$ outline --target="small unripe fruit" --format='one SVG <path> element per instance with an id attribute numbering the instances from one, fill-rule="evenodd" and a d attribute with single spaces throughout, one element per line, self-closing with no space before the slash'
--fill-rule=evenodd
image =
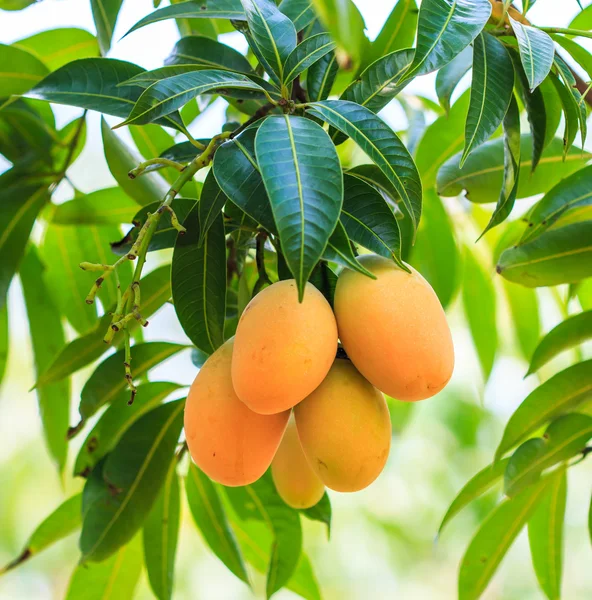
<path id="1" fill-rule="evenodd" d="M 252 410 L 261 414 L 273 414 L 287 410 L 302 400 L 320 384 L 331 366 L 337 349 L 337 326 L 330 306 L 322 294 L 311 284 L 306 284 L 303 302 L 299 304 L 296 283 L 293 279 L 275 283 L 257 294 L 246 307 L 240 319 L 236 333 L 232 363 L 232 380 L 237 396 Z"/>
<path id="2" fill-rule="evenodd" d="M 190 389 L 186 402 L 184 419 L 186 439 L 192 459 L 210 478 L 226 486 L 242 486 L 252 483 L 261 477 L 269 467 L 280 442 L 290 415 L 289 411 L 273 415 L 261 415 L 253 412 L 235 395 L 231 380 L 231 365 L 233 341 L 229 340 L 210 356 L 199 372 Z"/>
<path id="3" fill-rule="evenodd" d="M 363 489 L 375 480 L 382 470 L 388 457 L 391 439 L 390 415 L 383 395 L 360 374 L 349 360 L 336 359 L 326 378 L 320 386 L 294 409 L 296 424 L 301 444 L 310 465 L 326 486 L 336 491 L 351 492 Z"/>
<path id="4" fill-rule="evenodd" d="M 276 454 L 272 462 L 271 469 L 272 475 L 277 491 L 286 504 L 296 509 L 303 509 L 311 507 L 318 503 L 324 494 L 325 487 L 323 483 L 310 466 L 304 454 L 298 435 L 297 429 L 293 418 L 289 423 Z"/>
<path id="5" fill-rule="evenodd" d="M 337 282 L 334 305 L 340 339 L 349 357 L 362 375 L 381 391 L 397 400 L 416 401 L 433 396 L 445 387 L 452 375 L 454 364 L 454 351 L 452 339 L 444 311 L 434 291 L 426 280 L 414 269 L 407 273 L 392 261 L 376 255 L 358 257 L 364 267 L 377 276 L 376 281 L 347 268 L 341 273 Z"/>

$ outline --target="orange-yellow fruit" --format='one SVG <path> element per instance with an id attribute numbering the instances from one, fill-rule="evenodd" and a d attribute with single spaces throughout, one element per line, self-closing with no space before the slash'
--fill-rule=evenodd
<path id="1" fill-rule="evenodd" d="M 303 509 L 311 507 L 318 503 L 324 493 L 325 487 L 323 483 L 310 466 L 303 452 L 294 420 L 292 419 L 289 423 L 281 443 L 271 465 L 272 476 L 278 493 L 287 504 L 296 509 Z"/>
<path id="2" fill-rule="evenodd" d="M 246 307 L 240 319 L 236 333 L 232 363 L 232 380 L 237 396 L 253 411 L 263 414 L 273 414 L 291 408 L 303 399 L 320 384 L 331 366 L 337 349 L 337 327 L 331 307 L 320 292 L 312 285 L 307 283 L 303 303 L 299 303 L 295 280 L 286 280 L 275 283 L 257 294 Z"/>
<path id="3" fill-rule="evenodd" d="M 270 465 L 281 440 L 289 418 L 289 411 L 273 415 L 262 415 L 255 413 L 239 400 L 233 389 L 231 379 L 231 365 L 233 341 L 229 340 L 208 359 L 199 372 L 190 389 L 186 402 L 184 420 L 186 437 L 190 454 L 195 463 L 212 479 L 227 486 L 240 486 L 252 483 L 261 477 Z"/>
<path id="4" fill-rule="evenodd" d="M 399 400 L 416 401 L 431 397 L 444 388 L 452 375 L 454 364 L 454 351 L 452 339 L 443 308 L 429 283 L 414 268 L 410 274 L 400 268 L 392 261 L 376 255 L 367 255 L 359 258 L 364 267 L 377 276 L 376 281 L 351 270 L 344 270 L 338 279 L 334 305 L 340 339 L 349 357 L 363 376 L 384 393 Z"/>
<path id="5" fill-rule="evenodd" d="M 382 470 L 388 457 L 391 438 L 391 426 L 389 412 L 383 395 L 360 374 L 349 360 L 336 359 L 326 378 L 320 386 L 294 409 L 296 424 L 301 444 L 310 465 L 327 487 L 337 491 L 352 492 L 365 488 L 376 479 Z"/>

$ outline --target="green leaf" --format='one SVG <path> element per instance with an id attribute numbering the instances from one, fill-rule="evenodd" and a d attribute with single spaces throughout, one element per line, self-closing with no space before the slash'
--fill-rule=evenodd
<path id="1" fill-rule="evenodd" d="M 174 307 L 181 326 L 191 341 L 200 349 L 209 354 L 215 351 L 224 341 L 225 300 L 226 294 L 226 249 L 223 217 L 219 212 L 205 237 L 200 239 L 199 203 L 189 214 L 183 223 L 187 230 L 183 236 L 178 236 L 173 256 L 171 278 Z"/>
<path id="2" fill-rule="evenodd" d="M 465 195 L 471 202 L 482 203 L 496 202 L 503 182 L 504 164 L 504 139 L 496 139 L 485 143 L 468 158 L 463 168 L 459 168 L 460 153 L 448 160 L 440 169 L 437 180 L 438 193 L 443 196 L 457 196 L 465 189 Z M 519 182 L 516 197 L 520 199 L 546 192 L 564 178 L 584 166 L 589 157 L 588 153 L 574 146 L 563 160 L 563 143 L 556 137 L 545 150 L 536 171 L 532 174 L 532 139 L 530 135 L 521 135 L 521 155 Z"/>
<path id="3" fill-rule="evenodd" d="M 204 538 L 207 544 L 214 553 L 228 568 L 234 574 L 244 582 L 248 584 L 248 577 L 240 550 L 238 546 L 233 532 L 230 526 L 217 489 L 209 478 L 193 464 L 191 464 L 185 482 L 188 502 L 194 521 Z"/>
<path id="4" fill-rule="evenodd" d="M 462 289 L 464 309 L 482 370 L 485 383 L 489 379 L 494 363 L 498 345 L 496 315 L 496 292 L 491 276 L 479 263 L 472 252 L 467 250 L 464 257 L 464 280 Z"/>
<path id="5" fill-rule="evenodd" d="M 53 303 L 48 289 L 44 266 L 39 258 L 35 248 L 31 245 L 20 268 L 20 275 L 26 306 L 36 374 L 42 373 L 46 369 L 65 342 L 65 338 L 60 313 Z M 69 381 L 65 380 L 37 390 L 38 400 L 45 440 L 50 454 L 61 474 L 67 459 L 67 441 L 65 436 L 69 423 L 71 386 Z"/>
<path id="6" fill-rule="evenodd" d="M 270 204 L 260 172 L 255 153 L 255 146 L 256 128 L 249 128 L 233 139 L 226 142 L 219 147 L 214 157 L 213 166 L 214 174 L 218 183 L 228 198 L 250 217 L 270 231 L 277 231 Z"/>
<path id="7" fill-rule="evenodd" d="M 326 55 L 310 67 L 307 74 L 306 84 L 309 101 L 319 101 L 324 100 L 329 96 L 338 72 L 338 65 L 335 52 Z"/>
<path id="8" fill-rule="evenodd" d="M 408 79 L 437 70 L 448 63 L 475 39 L 485 25 L 491 13 L 491 4 L 486 0 L 424 0 L 420 6 L 416 50 L 413 62 L 405 76 Z"/>
<path id="9" fill-rule="evenodd" d="M 536 290 L 517 285 L 504 281 L 504 286 L 517 339 L 518 345 L 522 353 L 523 358 L 529 362 L 537 345 L 540 336 L 540 321 L 538 300 Z"/>
<path id="10" fill-rule="evenodd" d="M 161 155 L 166 151 L 175 145 L 174 137 L 160 126 L 151 124 L 140 126 L 130 126 L 129 130 L 136 146 L 142 156 L 146 159 L 150 159 Z M 193 148 L 193 154 L 187 162 L 193 159 L 197 153 L 197 149 L 189 142 L 188 142 Z"/>
<path id="11" fill-rule="evenodd" d="M 197 149 L 191 142 L 187 141 L 188 142 L 181 142 L 168 147 L 159 154 L 159 157 L 167 158 L 176 162 L 185 163 L 191 162 L 197 156 Z M 210 140 L 211 139 L 204 138 L 196 140 L 199 142 L 207 146 Z M 153 125 L 147 125 L 143 126 L 137 126 L 137 129 L 144 130 L 152 126 Z M 133 130 L 136 126 L 132 126 L 129 128 Z"/>
<path id="12" fill-rule="evenodd" d="M 111 46 L 115 26 L 117 19 L 123 0 L 91 0 L 91 6 L 93 18 L 97 32 L 100 48 L 103 55 L 107 54 Z"/>
<path id="13" fill-rule="evenodd" d="M 450 104 L 452 95 L 462 79 L 472 67 L 473 63 L 473 50 L 472 46 L 467 46 L 464 50 L 457 55 L 454 59 L 438 71 L 436 78 L 436 91 L 440 105 L 442 106 L 447 114 L 450 110 Z"/>
<path id="14" fill-rule="evenodd" d="M 521 23 L 508 16 L 510 22 L 517 39 L 522 64 L 528 80 L 529 86 L 531 92 L 539 86 L 549 73 L 553 64 L 555 51 L 553 41 L 549 35 L 543 31 Z"/>
<path id="15" fill-rule="evenodd" d="M 142 525 L 157 498 L 171 464 L 182 427 L 184 400 L 163 404 L 142 416 L 124 434 L 114 449 L 105 459 L 100 468 L 95 468 L 85 487 L 83 498 L 83 526 L 80 541 L 82 561 L 101 562 L 110 556 L 131 539 Z"/>
<path id="16" fill-rule="evenodd" d="M 283 84 L 287 85 L 321 58 L 334 50 L 336 46 L 329 35 L 324 33 L 321 33 L 307 38 L 297 46 L 288 56 L 285 62 Z"/>
<path id="17" fill-rule="evenodd" d="M 123 364 L 124 360 L 124 349 L 106 358 L 95 370 L 84 386 L 81 393 L 80 412 L 82 424 L 101 407 L 112 402 L 127 386 L 124 374 Z M 163 342 L 149 342 L 134 345 L 132 349 L 132 372 L 135 379 L 140 377 L 151 369 L 188 346 Z"/>
<path id="18" fill-rule="evenodd" d="M 73 471 L 75 476 L 87 477 L 99 461 L 112 450 L 129 427 L 143 415 L 159 405 L 173 392 L 180 388 L 178 384 L 166 382 L 149 382 L 138 385 L 138 391 L 133 404 L 128 406 L 129 392 L 125 390 L 119 391 L 118 396 L 101 416 L 84 441 L 76 458 Z"/>
<path id="19" fill-rule="evenodd" d="M 181 511 L 179 478 L 176 472 L 176 461 L 173 461 L 170 467 L 159 495 L 147 518 L 143 528 L 143 537 L 144 555 L 148 577 L 152 591 L 158 600 L 168 600 L 172 599 L 175 559 L 180 523 Z"/>
<path id="20" fill-rule="evenodd" d="M 29 538 L 25 545 L 24 549 L 18 557 L 3 568 L 0 568 L 0 575 L 18 566 L 30 558 L 38 554 L 58 541 L 66 537 L 78 529 L 81 524 L 81 494 L 76 494 L 65 501 L 46 518 L 42 521 Z"/>
<path id="21" fill-rule="evenodd" d="M 477 600 L 486 588 L 489 582 L 512 543 L 526 524 L 536 508 L 546 490 L 547 480 L 543 480 L 537 484 L 526 489 L 520 494 L 499 504 L 482 524 L 469 545 L 461 562 L 458 586 L 459 600 Z"/>
<path id="22" fill-rule="evenodd" d="M 96 37 L 86 30 L 75 28 L 56 28 L 39 33 L 16 42 L 12 45 L 27 51 L 35 56 L 52 71 L 57 69 L 72 61 L 83 58 L 98 57 L 99 49 Z"/>
<path id="23" fill-rule="evenodd" d="M 504 166 L 502 188 L 494 211 L 488 223 L 481 236 L 494 227 L 507 219 L 513 208 L 518 191 L 521 159 L 520 114 L 515 96 L 512 96 L 510 104 L 503 121 L 504 139 Z"/>
<path id="24" fill-rule="evenodd" d="M 10 11 L 14 11 L 21 10 L 33 4 L 37 0 L 0 0 L 0 9 Z"/>
<path id="25" fill-rule="evenodd" d="M 565 515 L 567 488 L 567 480 L 566 471 L 561 469 L 550 479 L 546 490 L 537 507 L 528 522 L 528 532 L 531 554 L 534 568 L 539 584 L 549 600 L 558 600 L 561 596 L 561 588 L 563 553 L 563 531 Z"/>
<path id="26" fill-rule="evenodd" d="M 241 5 L 240 0 L 200 0 L 198 1 L 186 1 L 159 9 L 137 22 L 125 35 L 129 35 L 130 33 L 150 24 L 161 21 L 171 19 L 191 19 L 195 18 L 204 19 L 231 19 L 237 21 L 245 21 L 246 17 Z"/>
<path id="27" fill-rule="evenodd" d="M 141 161 L 110 128 L 103 118 L 101 124 L 101 130 L 105 155 L 109 169 L 117 182 L 126 194 L 142 206 L 156 201 L 161 202 L 169 188 L 159 174 L 149 173 L 131 180 L 128 175 L 129 171 L 137 166 Z"/>
<path id="28" fill-rule="evenodd" d="M 477 36 L 474 42 L 473 77 L 470 101 L 465 132 L 465 148 L 460 163 L 461 167 L 472 150 L 484 143 L 498 128 L 505 116 L 512 98 L 514 82 L 513 64 L 508 52 L 500 41 L 488 34 L 484 33 Z"/>
<path id="29" fill-rule="evenodd" d="M 213 171 L 211 169 L 205 180 L 199 202 L 197 206 L 198 208 L 199 233 L 198 238 L 200 244 L 202 244 L 212 224 L 216 222 L 227 200 L 226 196 L 216 181 Z"/>
<path id="30" fill-rule="evenodd" d="M 17 171 L 12 170 L 0 175 L 0 309 L 4 306 L 8 289 L 13 276 L 16 271 L 24 253 L 27 242 L 38 214 L 48 199 L 47 187 L 39 184 L 29 183 L 19 180 Z"/>
<path id="31" fill-rule="evenodd" d="M 309 112 L 321 118 L 340 131 L 353 139 L 383 172 L 396 189 L 411 217 L 416 229 L 421 215 L 422 187 L 419 174 L 411 156 L 401 141 L 386 123 L 368 109 L 352 102 L 339 100 L 310 103 Z"/>
<path id="32" fill-rule="evenodd" d="M 48 73 L 47 67 L 34 54 L 15 46 L 0 44 L 0 62 L 3 66 L 3 71 L 0 75 L 0 97 L 4 97 L 26 93 Z"/>
<path id="33" fill-rule="evenodd" d="M 564 283 L 576 283 L 583 279 L 592 276 L 592 221 L 585 221 L 568 225 L 564 227 L 545 232 L 533 240 L 519 246 L 507 249 L 501 256 L 496 268 L 498 273 L 508 280 L 529 287 L 543 287 L 556 285 Z"/>
<path id="34" fill-rule="evenodd" d="M 556 90 L 552 80 L 557 78 L 551 76 L 544 81 L 537 89 L 541 92 L 544 107 L 544 111 L 546 120 L 545 125 L 545 134 L 543 142 L 543 148 L 546 148 L 554 138 L 560 123 L 562 115 L 562 103 Z"/>
<path id="35" fill-rule="evenodd" d="M 392 210 L 378 191 L 359 178 L 345 174 L 344 179 L 344 200 L 341 217 L 342 222 L 348 235 L 353 241 L 378 254 L 392 259 L 401 265 L 401 237 L 397 220 Z"/>
<path id="36" fill-rule="evenodd" d="M 258 130 L 255 142 L 257 158 L 278 230 L 283 252 L 290 270 L 296 279 L 300 302 L 303 296 L 305 284 L 315 265 L 321 256 L 337 223 L 343 200 L 343 179 L 339 159 L 335 148 L 325 131 L 311 120 L 287 115 L 280 117 L 268 117 Z"/>
<path id="37" fill-rule="evenodd" d="M 210 69 L 220 69 L 249 74 L 253 74 L 253 69 L 246 57 L 233 48 L 217 41 L 203 36 L 189 36 L 181 39 L 176 43 L 171 53 L 165 61 L 165 65 L 182 65 L 195 64 Z"/>
<path id="38" fill-rule="evenodd" d="M 450 505 L 440 525 L 438 532 L 438 536 L 440 536 L 445 526 L 456 515 L 471 502 L 491 489 L 496 483 L 502 479 L 509 459 L 507 458 L 487 466 L 470 479 L 460 491 Z"/>
<path id="39" fill-rule="evenodd" d="M 262 92 L 263 88 L 244 75 L 227 71 L 212 69 L 207 70 L 191 71 L 172 76 L 157 82 L 146 89 L 138 99 L 127 119 L 117 126 L 130 123 L 141 124 L 150 123 L 175 111 L 197 96 L 214 90 L 227 89 L 241 89 Z"/>
<path id="40" fill-rule="evenodd" d="M 119 600 L 125 598 L 132 598 L 141 575 L 143 559 L 140 537 L 136 536 L 132 541 L 101 563 L 85 564 L 79 564 L 74 571 L 69 584 L 66 600 L 112 600 Z"/>
<path id="41" fill-rule="evenodd" d="M 592 79 L 592 54 L 572 39 L 561 35 L 551 35 L 552 39 L 565 49 L 586 73 Z"/>
<path id="42" fill-rule="evenodd" d="M 6 302 L 0 310 L 0 386 L 6 372 L 9 350 L 9 332 L 8 309 Z"/>
<path id="43" fill-rule="evenodd" d="M 592 391 L 592 361 L 588 360 L 574 365 L 556 374 L 529 394 L 508 421 L 501 441 L 496 452 L 496 458 L 500 457 L 512 448 L 552 419 L 570 411 L 588 397 Z"/>
<path id="44" fill-rule="evenodd" d="M 587 133 L 587 111 L 584 99 L 577 88 L 577 83 L 570 67 L 559 55 L 555 56 L 554 64 L 559 75 L 572 97 L 572 104 L 577 112 L 581 133 L 582 145 L 585 144 Z"/>
<path id="45" fill-rule="evenodd" d="M 541 340 L 533 354 L 527 375 L 534 373 L 556 356 L 566 350 L 574 347 L 592 338 L 592 311 L 588 311 L 569 317 L 554 328 Z"/>
<path id="46" fill-rule="evenodd" d="M 309 508 L 299 511 L 308 519 L 320 522 L 326 525 L 327 529 L 327 536 L 330 537 L 331 529 L 332 509 L 329 496 L 326 491 L 320 501 L 315 505 Z"/>
<path id="47" fill-rule="evenodd" d="M 559 417 L 550 424 L 543 437 L 530 439 L 519 447 L 510 458 L 504 477 L 504 486 L 507 496 L 513 496 L 525 487 L 538 480 L 543 471 L 582 452 L 588 441 L 592 436 L 592 417 L 581 414 L 573 413 Z"/>
<path id="48" fill-rule="evenodd" d="M 95 191 L 58 205 L 54 209 L 51 216 L 51 223 L 62 225 L 104 225 L 126 223 L 131 223 L 134 215 L 137 211 L 138 205 L 118 187 L 114 187 Z"/>
<path id="49" fill-rule="evenodd" d="M 555 87 L 558 96 L 560 100 L 564 116 L 564 132 L 563 136 L 564 148 L 564 152 L 567 153 L 573 144 L 579 130 L 579 108 L 574 100 L 574 98 L 570 91 L 563 85 L 558 77 L 551 73 L 549 79 Z"/>
<path id="50" fill-rule="evenodd" d="M 245 12 L 251 35 L 261 55 L 271 68 L 270 76 L 279 83 L 284 81 L 284 65 L 289 55 L 295 48 L 297 44 L 296 30 L 291 20 L 280 11 L 272 0 L 241 0 Z"/>
<path id="51" fill-rule="evenodd" d="M 365 63 L 365 66 L 378 59 L 397 50 L 405 48 L 410 48 L 413 44 L 417 27 L 418 15 L 418 10 L 416 0 L 398 0 L 395 5 L 392 11 L 387 18 L 381 30 L 375 40 L 371 43 L 368 55 L 368 59 Z"/>
<path id="52" fill-rule="evenodd" d="M 375 279 L 374 275 L 359 263 L 353 250 L 349 239 L 345 229 L 341 221 L 338 222 L 328 241 L 327 245 L 323 254 L 324 259 L 338 264 L 356 271 L 369 277 Z M 314 280 L 314 269 L 309 278 Z"/>
<path id="53" fill-rule="evenodd" d="M 312 0 L 282 0 L 278 9 L 292 21 L 297 31 L 300 31 L 306 28 L 309 24 L 315 20 L 316 16 L 314 9 L 312 5 Z"/>

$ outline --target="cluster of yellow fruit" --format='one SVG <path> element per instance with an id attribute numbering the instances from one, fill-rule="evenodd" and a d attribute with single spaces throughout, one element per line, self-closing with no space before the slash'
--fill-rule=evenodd
<path id="1" fill-rule="evenodd" d="M 257 294 L 243 312 L 234 338 L 226 342 L 203 365 L 190 389 L 185 410 L 185 430 L 189 451 L 196 464 L 212 479 L 227 486 L 247 485 L 259 479 L 271 465 L 273 478 L 279 493 L 289 506 L 304 508 L 314 505 L 323 495 L 325 486 L 338 491 L 357 491 L 369 485 L 381 472 L 389 454 L 391 435 L 390 415 L 381 391 L 398 400 L 417 401 L 438 393 L 450 379 L 455 361 L 452 340 L 443 310 L 433 289 L 415 269 L 410 274 L 383 257 L 369 255 L 360 257 L 360 262 L 376 276 L 376 280 L 346 269 L 338 277 L 333 310 L 322 294 L 312 284 L 307 284 L 302 304 L 298 302 L 295 280 L 279 281 Z M 335 358 L 339 339 L 349 358 Z"/>

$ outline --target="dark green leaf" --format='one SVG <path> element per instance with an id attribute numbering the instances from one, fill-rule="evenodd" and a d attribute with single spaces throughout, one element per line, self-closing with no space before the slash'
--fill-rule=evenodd
<path id="1" fill-rule="evenodd" d="M 248 583 L 248 578 L 243 559 L 219 496 L 218 491 L 210 479 L 193 464 L 191 464 L 186 480 L 186 490 L 189 506 L 195 523 L 201 532 L 207 544 L 214 553 L 228 568 L 234 574 L 243 581 Z"/>
<path id="2" fill-rule="evenodd" d="M 48 73 L 47 67 L 33 54 L 15 46 L 0 44 L 0 62 L 3 66 L 3 71 L 0 75 L 0 97 L 4 98 L 12 95 L 23 94 L 27 92 Z"/>
<path id="3" fill-rule="evenodd" d="M 318 101 L 325 100 L 329 95 L 338 72 L 338 64 L 336 58 L 336 54 L 333 52 L 326 55 L 311 66 L 307 74 L 306 84 L 309 101 Z"/>
<path id="4" fill-rule="evenodd" d="M 477 36 L 474 43 L 473 77 L 470 101 L 465 132 L 465 148 L 460 163 L 461 167 L 472 150 L 484 143 L 497 129 L 506 115 L 513 94 L 514 78 L 513 64 L 508 52 L 500 41 L 486 32 Z"/>
<path id="5" fill-rule="evenodd" d="M 329 266 L 326 261 L 320 261 L 311 274 L 309 281 L 312 284 L 322 293 L 331 306 L 333 306 L 335 292 L 338 276 Z M 287 268 L 286 266 L 287 275 L 281 279 L 287 279 L 291 278 L 291 274 Z M 354 258 L 356 268 L 357 267 L 361 267 L 361 264 Z M 278 262 L 280 259 L 280 255 L 278 253 Z"/>
<path id="6" fill-rule="evenodd" d="M 315 20 L 316 16 L 314 9 L 312 5 L 312 0 L 282 0 L 278 9 L 293 22 L 296 29 L 298 31 L 305 29 L 311 22 Z"/>
<path id="7" fill-rule="evenodd" d="M 85 488 L 83 503 L 83 526 L 80 541 L 83 561 L 101 562 L 110 556 L 130 540 L 142 525 L 157 498 L 170 466 L 182 427 L 184 400 L 164 404 L 144 415 L 129 428 L 99 468 L 95 469 Z M 100 488 L 91 489 L 101 476 Z"/>
<path id="8" fill-rule="evenodd" d="M 198 205 L 199 233 L 198 237 L 200 245 L 204 240 L 210 228 L 218 219 L 223 207 L 227 200 L 226 196 L 216 181 L 213 170 L 210 170 L 205 180 Z"/>
<path id="9" fill-rule="evenodd" d="M 101 407 L 112 402 L 126 387 L 127 383 L 124 376 L 124 351 L 122 350 L 106 358 L 95 370 L 84 386 L 81 395 L 81 400 L 79 410 L 83 423 Z M 182 345 L 163 342 L 148 342 L 134 345 L 132 349 L 132 372 L 135 379 L 140 377 L 151 369 L 180 351 L 187 347 Z"/>
<path id="10" fill-rule="evenodd" d="M 564 116 L 564 132 L 563 136 L 564 148 L 564 152 L 567 153 L 573 144 L 579 130 L 579 108 L 576 103 L 572 94 L 562 83 L 558 77 L 551 73 L 549 79 L 552 83 L 560 100 Z"/>
<path id="11" fill-rule="evenodd" d="M 91 7 L 100 47 L 102 55 L 106 55 L 110 49 L 114 30 L 117 19 L 123 0 L 91 0 Z"/>
<path id="12" fill-rule="evenodd" d="M 181 386 L 166 382 L 149 382 L 139 385 L 136 397 L 132 405 L 128 406 L 129 392 L 125 390 L 119 392 L 118 396 L 101 416 L 82 444 L 74 465 L 74 475 L 87 477 L 97 463 L 113 449 L 127 429 L 140 417 L 162 403 L 165 398 Z"/>
<path id="13" fill-rule="evenodd" d="M 58 205 L 54 209 L 51 216 L 51 223 L 62 225 L 104 225 L 126 223 L 131 223 L 134 215 L 137 211 L 138 206 L 136 202 L 132 200 L 118 186 L 95 191 Z"/>
<path id="14" fill-rule="evenodd" d="M 197 154 L 197 149 L 191 142 L 187 141 L 188 142 L 181 142 L 169 147 L 161 152 L 159 156 L 171 160 L 182 163 L 187 163 L 193 160 Z M 207 145 L 210 140 L 208 139 L 199 139 L 198 142 Z M 139 129 L 143 129 L 150 126 L 140 126 Z"/>
<path id="15" fill-rule="evenodd" d="M 158 600 L 168 600 L 172 599 L 175 559 L 180 523 L 181 512 L 179 479 L 176 472 L 176 461 L 172 461 L 170 468 L 160 493 L 146 519 L 143 529 L 143 537 L 144 555 L 148 577 L 151 588 Z"/>
<path id="16" fill-rule="evenodd" d="M 362 266 L 357 259 L 345 229 L 341 221 L 338 222 L 328 241 L 327 245 L 323 254 L 324 259 L 359 272 L 373 279 L 377 278 L 373 274 Z"/>
<path id="17" fill-rule="evenodd" d="M 76 494 L 65 501 L 46 518 L 42 521 L 29 538 L 22 552 L 18 557 L 3 568 L 0 568 L 0 575 L 18 566 L 33 556 L 38 554 L 58 541 L 68 536 L 80 527 L 81 523 L 81 494 Z"/>
<path id="18" fill-rule="evenodd" d="M 437 70 L 447 64 L 476 38 L 485 25 L 491 13 L 491 4 L 486 0 L 424 0 L 420 6 L 418 22 L 417 46 L 414 60 L 405 77 L 410 78 Z"/>
<path id="19" fill-rule="evenodd" d="M 172 291 L 175 310 L 180 323 L 190 340 L 199 348 L 205 352 L 212 353 L 224 342 L 224 329 L 226 286 L 226 249 L 223 217 L 219 212 L 204 239 L 200 240 L 199 203 L 189 214 L 183 223 L 187 230 L 183 236 L 178 236 L 173 256 L 171 279 Z"/>
<path id="20" fill-rule="evenodd" d="M 337 223 L 343 200 L 343 179 L 339 159 L 335 148 L 325 131 L 311 120 L 300 117 L 269 117 L 258 130 L 255 142 L 257 159 L 276 223 L 284 255 L 297 284 L 300 300 L 304 293 L 305 284 L 316 263 L 320 258 Z"/>
<path id="21" fill-rule="evenodd" d="M 316 62 L 335 49 L 335 44 L 328 34 L 322 33 L 307 38 L 296 47 L 289 55 L 285 62 L 283 84 L 287 85 Z"/>
<path id="22" fill-rule="evenodd" d="M 577 88 L 577 83 L 570 67 L 560 56 L 556 55 L 554 63 L 560 77 L 564 83 L 572 98 L 572 104 L 578 115 L 579 124 L 581 133 L 582 145 L 585 144 L 587 133 L 587 111 L 584 99 Z"/>
<path id="23" fill-rule="evenodd" d="M 570 411 L 588 397 L 592 391 L 592 361 L 588 360 L 572 366 L 555 375 L 531 392 L 514 413 L 507 424 L 501 441 L 496 453 L 497 459 L 552 419 Z"/>
<path id="24" fill-rule="evenodd" d="M 551 35 L 552 39 L 565 49 L 587 74 L 589 78 L 592 78 L 592 54 L 578 43 L 571 38 L 560 35 L 553 34 Z"/>
<path id="25" fill-rule="evenodd" d="M 326 525 L 328 538 L 329 536 L 330 538 L 331 528 L 332 508 L 329 496 L 326 491 L 325 493 L 319 502 L 312 507 L 302 510 L 301 513 L 310 520 L 318 521 Z"/>
<path id="26" fill-rule="evenodd" d="M 471 68 L 473 64 L 473 50 L 472 46 L 468 46 L 450 62 L 438 71 L 436 79 L 436 91 L 440 104 L 448 114 L 450 110 L 450 104 L 452 95 L 461 80 Z"/>

